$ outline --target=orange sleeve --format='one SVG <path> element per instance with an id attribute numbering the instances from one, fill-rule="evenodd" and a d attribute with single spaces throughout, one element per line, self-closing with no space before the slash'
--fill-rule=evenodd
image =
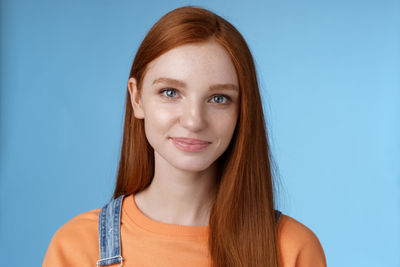
<path id="1" fill-rule="evenodd" d="M 99 258 L 98 232 L 97 228 L 98 216 L 100 209 L 96 209 L 79 215 L 75 217 L 62 226 L 54 235 L 46 252 L 42 266 L 45 267 L 51 267 L 58 266 L 56 267 L 87 266 L 96 266 L 96 262 Z"/>

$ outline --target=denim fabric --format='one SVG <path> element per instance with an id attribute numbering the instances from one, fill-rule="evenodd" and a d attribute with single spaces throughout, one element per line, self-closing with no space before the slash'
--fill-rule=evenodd
<path id="1" fill-rule="evenodd" d="M 97 261 L 97 266 L 103 266 L 110 265 L 118 263 L 122 266 L 123 260 L 121 253 L 120 230 L 120 222 L 122 202 L 124 197 L 123 195 L 111 201 L 100 210 L 98 228 L 99 234 L 100 260 Z M 274 210 L 276 222 L 278 222 L 281 214 L 280 210 Z"/>
<path id="2" fill-rule="evenodd" d="M 103 266 L 110 265 L 118 263 L 122 266 L 123 260 L 121 254 L 120 231 L 120 222 L 122 202 L 124 197 L 123 195 L 111 201 L 101 209 L 99 216 L 98 226 L 99 236 L 100 260 L 97 261 L 97 266 Z"/>
<path id="3" fill-rule="evenodd" d="M 280 217 L 282 213 L 280 213 L 282 212 L 278 210 L 274 210 L 275 218 L 277 224 L 278 222 Z"/>

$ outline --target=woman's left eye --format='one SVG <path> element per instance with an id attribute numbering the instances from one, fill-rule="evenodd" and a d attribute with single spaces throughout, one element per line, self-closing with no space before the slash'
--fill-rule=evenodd
<path id="1" fill-rule="evenodd" d="M 213 99 L 216 100 L 217 103 L 225 104 L 227 103 L 231 100 L 230 97 L 223 95 L 217 95 L 213 96 Z M 222 103 L 224 98 L 225 98 L 225 101 L 226 102 Z"/>

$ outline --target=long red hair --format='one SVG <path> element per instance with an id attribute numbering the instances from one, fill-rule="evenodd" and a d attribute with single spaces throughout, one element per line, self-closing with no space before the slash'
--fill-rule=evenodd
<path id="1" fill-rule="evenodd" d="M 213 39 L 225 48 L 231 56 L 238 76 L 240 91 L 239 116 L 233 137 L 227 149 L 218 160 L 217 194 L 211 210 L 209 224 L 210 228 L 209 249 L 214 266 L 244 267 L 253 266 L 279 266 L 279 254 L 274 208 L 274 186 L 272 175 L 270 151 L 255 67 L 252 55 L 244 39 L 237 29 L 225 19 L 208 10 L 193 6 L 184 6 L 171 11 L 163 16 L 149 31 L 139 47 L 133 62 L 129 77 L 136 78 L 139 92 L 140 92 L 147 65 L 152 61 L 169 50 L 184 44 L 207 41 Z M 131 104 L 130 95 L 127 89 L 123 142 L 114 197 L 140 192 L 151 184 L 154 173 L 154 151 L 146 139 L 144 127 L 144 120 L 135 118 Z"/>

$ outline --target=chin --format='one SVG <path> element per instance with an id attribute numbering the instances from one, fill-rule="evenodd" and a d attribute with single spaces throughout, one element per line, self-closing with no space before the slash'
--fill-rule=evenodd
<path id="1" fill-rule="evenodd" d="M 201 162 L 193 160 L 189 160 L 187 161 L 181 161 L 178 163 L 174 164 L 171 162 L 174 167 L 181 170 L 185 171 L 196 172 L 201 172 L 205 170 L 211 166 L 212 162 Z"/>

